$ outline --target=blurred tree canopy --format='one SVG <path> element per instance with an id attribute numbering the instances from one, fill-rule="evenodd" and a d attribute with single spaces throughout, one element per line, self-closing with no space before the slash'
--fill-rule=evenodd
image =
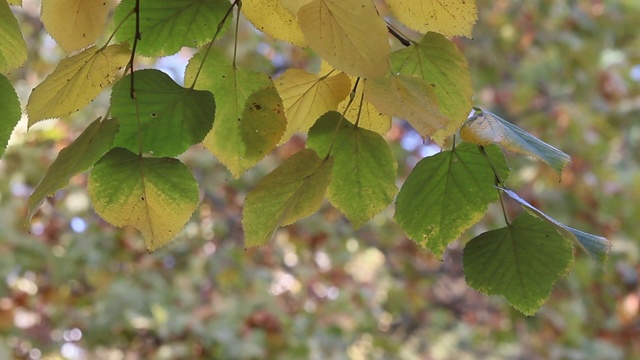
<path id="1" fill-rule="evenodd" d="M 139 359 L 217 358 L 238 359 L 265 358 L 401 358 L 466 359 L 478 358 L 625 359 L 640 356 L 640 302 L 637 227 L 640 180 L 637 154 L 640 66 L 635 22 L 640 20 L 640 6 L 630 1 L 477 1 L 478 17 L 470 39 L 452 38 L 468 62 L 474 103 L 501 115 L 532 134 L 571 155 L 572 162 L 564 168 L 561 180 L 548 165 L 506 151 L 512 171 L 508 186 L 556 220 L 612 240 L 613 252 L 604 269 L 578 250 L 572 271 L 557 283 L 551 296 L 535 317 L 526 318 L 500 298 L 483 296 L 465 285 L 462 250 L 475 236 L 504 225 L 502 206 L 493 203 L 482 219 L 439 256 L 421 249 L 393 221 L 390 207 L 354 232 L 352 218 L 323 201 L 315 214 L 277 231 L 269 245 L 245 249 L 242 213 L 246 197 L 272 170 L 307 147 L 304 136 L 295 135 L 237 180 L 232 166 L 244 170 L 245 165 L 220 162 L 201 146 L 175 150 L 163 146 L 143 151 L 176 157 L 189 168 L 199 185 L 198 207 L 175 240 L 150 255 L 140 234 L 132 228 L 116 229 L 96 216 L 87 189 L 87 175 L 71 173 L 69 185 L 46 200 L 36 213 L 28 200 L 59 153 L 75 141 L 91 121 L 117 110 L 105 92 L 83 110 L 60 120 L 37 123 L 35 118 L 20 121 L 0 164 L 0 358 Z M 266 36 L 242 17 L 226 22 L 215 48 L 243 68 L 281 79 L 286 68 L 328 69 L 310 52 Z M 28 48 L 26 64 L 6 75 L 22 104 L 77 44 L 60 42 L 40 11 L 40 3 L 26 0 L 12 8 Z M 424 141 L 420 125 L 394 121 L 384 132 L 401 182 L 408 178 L 419 161 L 440 151 L 436 144 Z M 187 65 L 195 50 L 184 48 L 173 56 L 134 58 L 140 85 L 156 67 L 187 87 L 193 78 Z M 389 24 L 411 40 L 419 41 L 420 35 L 392 19 Z M 505 215 L 513 219 L 521 210 L 515 201 L 505 201 Z M 250 12 L 252 1 L 245 1 L 243 13 L 255 25 L 259 16 Z M 167 54 L 181 49 L 167 40 L 158 44 Z M 121 81 L 123 99 L 131 92 L 130 81 Z M 120 138 L 118 147 L 135 147 L 135 141 Z M 105 19 L 126 17 L 110 9 L 104 13 Z M 307 41 L 322 57 L 323 45 Z M 99 31 L 102 45 L 112 33 Z M 194 46 L 207 43 L 194 33 Z M 310 147 L 320 155 L 325 144 Z M 141 44 L 139 55 L 152 51 Z M 125 67 L 131 51 L 121 58 Z M 415 30 L 408 19 L 395 15 Z M 122 1 L 132 9 L 135 1 Z M 217 110 L 222 105 L 215 92 Z"/>

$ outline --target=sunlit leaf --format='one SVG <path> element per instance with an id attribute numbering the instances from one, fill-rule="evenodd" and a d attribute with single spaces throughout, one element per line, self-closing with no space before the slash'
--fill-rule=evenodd
<path id="1" fill-rule="evenodd" d="M 383 210 L 391 203 L 398 190 L 395 183 L 397 172 L 397 163 L 386 140 L 380 134 L 357 127 L 342 118 L 340 113 L 332 111 L 322 116 L 310 130 L 307 145 L 321 157 L 327 156 L 329 151 L 334 160 L 331 183 L 328 189 L 328 200 L 345 215 L 356 229 L 361 226 Z"/>
<path id="2" fill-rule="evenodd" d="M 108 14 L 110 9 L 110 1 L 102 0 L 43 0 L 41 7 L 42 14 L 41 18 L 46 30 L 64 50 L 68 52 L 84 48 L 94 43 L 103 32 L 105 28 Z"/>
<path id="3" fill-rule="evenodd" d="M 327 188 L 331 180 L 332 159 L 320 159 L 313 150 L 306 149 L 294 154 L 273 171 L 262 179 L 258 184 L 247 196 L 243 211 L 243 225 L 245 236 L 245 246 L 249 247 L 263 245 L 269 242 L 277 227 L 290 224 L 314 213 L 320 208 Z"/>
<path id="4" fill-rule="evenodd" d="M 573 261 L 573 245 L 559 234 L 554 226 L 531 215 L 527 212 L 523 212 L 507 227 L 487 232 L 476 237 L 465 245 L 463 257 L 465 278 L 468 285 L 481 292 L 490 295 L 501 295 L 513 306 L 526 315 L 534 315 L 548 297 L 555 282 L 569 272 Z"/>
<path id="5" fill-rule="evenodd" d="M 306 132 L 321 115 L 331 110 L 336 110 L 339 103 L 350 93 L 350 80 L 343 72 L 337 72 L 333 75 L 325 77 L 308 73 L 300 69 L 289 69 L 279 78 L 274 83 L 282 99 L 287 120 L 287 129 L 281 141 L 286 141 L 296 132 Z"/>
<path id="6" fill-rule="evenodd" d="M 590 234 L 567 226 L 557 221 L 533 206 L 514 192 L 507 189 L 500 189 L 511 198 L 520 204 L 535 215 L 555 226 L 560 233 L 565 237 L 573 241 L 581 248 L 589 254 L 599 265 L 603 266 L 606 264 L 611 247 L 611 243 L 606 238 Z"/>
<path id="7" fill-rule="evenodd" d="M 131 73 L 114 85 L 111 101 L 111 114 L 120 121 L 120 129 L 115 141 L 115 146 L 126 148 L 134 152 L 150 153 L 159 157 L 179 155 L 193 145 L 201 142 L 212 127 L 215 113 L 215 105 L 213 96 L 210 91 L 196 90 L 182 87 L 175 83 L 168 75 L 161 71 L 153 69 L 147 69 L 134 72 L 134 85 L 136 100 L 132 99 L 130 94 L 131 84 Z"/>
<path id="8" fill-rule="evenodd" d="M 449 119 L 448 126 L 435 132 L 431 137 L 435 142 L 442 145 L 446 137 L 453 135 L 460 127 L 467 118 L 472 106 L 472 100 L 473 90 L 471 84 L 471 79 L 466 59 L 454 43 L 438 33 L 430 32 L 424 36 L 420 42 L 395 52 L 391 53 L 391 63 L 393 73 L 417 76 L 434 85 L 433 89 L 438 103 L 440 112 Z"/>
<path id="9" fill-rule="evenodd" d="M 242 0 L 242 14 L 259 30 L 276 39 L 289 42 L 299 47 L 306 47 L 306 42 L 294 14 L 286 9 L 279 0 Z"/>
<path id="10" fill-rule="evenodd" d="M 210 90 L 214 95 L 217 103 L 213 129 L 202 142 L 231 172 L 233 176 L 238 177 L 249 168 L 253 166 L 278 144 L 285 130 L 286 122 L 282 102 L 272 82 L 267 75 L 239 68 L 231 64 L 221 52 L 213 49 L 206 59 L 195 86 L 198 89 Z M 192 83 L 203 58 L 203 52 L 194 55 L 187 67 L 185 78 L 187 84 Z"/>
<path id="11" fill-rule="evenodd" d="M 385 77 L 367 80 L 364 88 L 365 98 L 384 114 L 395 116 L 408 121 L 421 136 L 426 137 L 433 135 L 437 131 L 446 128 L 450 120 L 440 112 L 432 86 L 421 78 L 404 75 L 395 75 L 389 77 Z"/>
<path id="12" fill-rule="evenodd" d="M 372 0 L 314 0 L 300 8 L 297 14 L 297 18 L 305 38 L 310 47 L 335 68 L 351 75 L 368 78 L 385 75 L 389 69 L 390 46 L 388 40 L 386 24 L 378 14 Z"/>
<path id="13" fill-rule="evenodd" d="M 290 12 L 295 15 L 303 5 L 305 5 L 309 3 L 314 0 L 280 0 L 280 2 L 285 9 L 286 9 Z"/>
<path id="14" fill-rule="evenodd" d="M 10 137 L 14 129 L 21 117 L 21 110 L 19 98 L 16 92 L 8 78 L 0 74 L 0 158 L 2 157 L 6 149 Z"/>
<path id="15" fill-rule="evenodd" d="M 117 121 L 110 119 L 102 121 L 100 118 L 90 124 L 74 142 L 60 152 L 58 156 L 50 166 L 45 174 L 29 198 L 29 210 L 27 222 L 29 221 L 46 197 L 67 186 L 71 177 L 77 174 L 87 170 L 95 164 L 105 153 L 111 149 L 114 138 L 118 130 L 118 125 Z"/>
<path id="16" fill-rule="evenodd" d="M 140 28 L 141 38 L 138 42 L 136 53 L 147 56 L 161 56 L 174 54 L 184 47 L 199 47 L 212 39 L 220 22 L 231 5 L 228 0 L 140 0 Z M 136 17 L 133 15 L 128 17 L 116 34 L 116 39 L 133 43 L 136 27 Z M 123 0 L 116 9 L 114 16 L 114 23 L 119 24 L 131 12 L 135 5 L 136 0 Z"/>
<path id="17" fill-rule="evenodd" d="M 151 158 L 141 157 L 123 148 L 115 148 L 103 156 L 90 173 L 88 187 L 96 213 L 116 227 L 133 226 L 142 232 L 148 250 L 152 251 L 166 244 L 179 233 L 199 204 L 198 185 L 188 168 L 178 160 L 173 158 Z"/>
<path id="18" fill-rule="evenodd" d="M 395 220 L 410 238 L 421 246 L 430 250 L 437 256 L 441 256 L 448 244 L 457 239 L 462 233 L 481 219 L 489 204 L 499 199 L 495 184 L 495 176 L 490 164 L 475 145 L 461 143 L 453 149 L 422 159 L 408 176 L 397 197 Z M 487 154 L 503 181 L 508 177 L 510 171 L 501 150 L 494 145 L 485 149 Z"/>
<path id="19" fill-rule="evenodd" d="M 455 36 L 464 36 L 471 37 L 472 28 L 477 18 L 476 0 L 457 0 L 435 1 L 409 0 L 385 0 L 386 3 L 394 14 L 401 22 L 414 30 L 423 33 L 430 31 L 438 32 L 448 37 Z"/>
<path id="20" fill-rule="evenodd" d="M 480 145 L 493 144 L 498 144 L 511 151 L 527 155 L 532 156 L 543 161 L 560 173 L 563 167 L 570 162 L 570 157 L 565 153 L 544 142 L 516 126 L 488 111 L 475 108 L 475 113 L 463 126 L 460 131 L 461 136 L 464 141 Z"/>
<path id="21" fill-rule="evenodd" d="M 9 6 L 5 1 L 0 1 L 0 73 L 4 73 L 20 67 L 27 59 L 27 48 L 18 23 Z"/>
<path id="22" fill-rule="evenodd" d="M 364 94 L 365 84 L 367 80 L 361 78 L 356 89 L 353 100 L 349 105 L 350 97 L 342 101 L 338 106 L 338 112 L 342 113 L 346 109 L 345 117 L 354 124 L 358 120 L 358 126 L 364 129 L 370 130 L 380 134 L 385 134 L 390 130 L 392 122 L 391 116 L 381 112 L 372 104 L 367 100 Z M 350 77 L 352 84 L 355 84 L 357 77 Z M 349 106 L 347 110 L 347 105 Z"/>
<path id="23" fill-rule="evenodd" d="M 26 109 L 29 116 L 29 127 L 41 120 L 67 115 L 77 111 L 91 102 L 108 85 L 113 81 L 118 70 L 125 66 L 129 59 L 130 53 L 126 44 L 116 44 L 105 48 L 91 47 L 75 55 L 61 61 L 53 72 L 31 92 Z"/>
<path id="24" fill-rule="evenodd" d="M 22 6 L 22 0 L 8 0 L 9 5 L 13 5 Z"/>

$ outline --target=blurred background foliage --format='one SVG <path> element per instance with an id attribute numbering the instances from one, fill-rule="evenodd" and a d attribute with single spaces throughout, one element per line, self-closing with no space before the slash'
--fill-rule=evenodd
<path id="1" fill-rule="evenodd" d="M 89 121 L 104 114 L 109 94 L 104 94 L 84 112 L 64 120 L 43 122 L 30 130 L 18 129 L 0 167 L 0 358 L 45 359 L 348 359 L 640 359 L 640 302 L 639 273 L 640 193 L 640 37 L 636 27 L 640 20 L 640 3 L 634 0 L 478 1 L 479 17 L 472 39 L 455 39 L 467 57 L 473 77 L 476 102 L 572 155 L 572 164 L 564 171 L 560 183 L 552 170 L 525 157 L 508 155 L 514 173 L 508 184 L 536 206 L 570 226 L 610 238 L 614 249 L 606 269 L 598 268 L 585 254 L 578 251 L 574 270 L 557 284 L 550 298 L 535 317 L 526 318 L 497 297 L 482 296 L 466 286 L 461 265 L 461 245 L 479 233 L 501 225 L 501 214 L 496 206 L 438 261 L 409 241 L 391 221 L 391 208 L 355 233 L 339 212 L 327 205 L 315 215 L 278 232 L 270 246 L 244 250 L 240 216 L 244 195 L 261 177 L 305 144 L 303 138 L 295 138 L 237 181 L 203 148 L 194 148 L 182 156 L 201 184 L 202 204 L 179 239 L 149 255 L 139 234 L 131 229 L 115 229 L 101 221 L 91 210 L 84 175 L 74 177 L 69 187 L 46 201 L 30 226 L 25 226 L 28 196 L 58 152 L 76 138 Z M 50 72 L 63 54 L 45 33 L 38 19 L 38 2 L 24 0 L 24 7 L 15 9 L 31 51 L 28 65 L 10 74 L 24 105 L 31 89 Z M 276 75 L 288 66 L 319 67 L 310 53 L 265 38 L 243 21 L 238 36 L 240 65 Z M 399 184 L 417 161 L 435 150 L 400 122 L 387 134 L 400 164 Z M 142 67 L 157 66 L 179 80 L 191 49 L 157 61 L 139 59 Z M 234 39 L 229 35 L 218 44 L 231 52 Z"/>

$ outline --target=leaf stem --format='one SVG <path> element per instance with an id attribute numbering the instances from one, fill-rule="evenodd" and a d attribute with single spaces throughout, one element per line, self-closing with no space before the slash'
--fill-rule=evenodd
<path id="1" fill-rule="evenodd" d="M 233 55 L 233 59 L 232 63 L 234 68 L 236 67 L 236 62 L 237 52 L 238 42 L 239 22 L 240 10 L 242 6 L 242 1 L 240 0 L 236 0 L 235 3 L 237 3 L 237 14 L 236 18 L 235 37 Z"/>
<path id="2" fill-rule="evenodd" d="M 349 96 L 349 100 L 345 108 L 333 134 L 330 146 L 327 152 L 325 159 L 327 159 L 330 155 L 336 139 L 339 130 L 341 125 L 345 118 L 345 115 L 348 110 L 350 106 L 353 102 L 355 98 L 356 91 L 360 80 L 360 77 L 358 77 L 351 92 Z"/>
<path id="3" fill-rule="evenodd" d="M 135 58 L 136 49 L 137 49 L 138 40 L 141 40 L 140 25 L 140 0 L 136 0 L 136 2 L 133 11 L 135 14 L 135 31 L 134 38 L 132 46 L 132 50 L 130 59 L 126 67 L 125 72 L 130 71 L 131 73 L 130 95 L 132 99 L 136 99 L 134 84 L 134 70 L 133 70 Z"/>
<path id="4" fill-rule="evenodd" d="M 411 46 L 412 42 L 408 37 L 403 34 L 397 29 L 391 25 L 392 24 L 387 23 L 387 28 L 389 33 L 395 37 L 401 44 L 407 47 Z"/>
<path id="5" fill-rule="evenodd" d="M 218 24 L 216 30 L 212 39 L 207 46 L 201 63 L 199 66 L 190 88 L 190 90 L 194 88 L 198 78 L 204 66 L 204 64 L 217 37 L 221 31 L 228 18 L 232 11 L 235 6 L 240 6 L 241 2 L 240 0 L 235 0 L 231 5 L 220 22 Z"/>
<path id="6" fill-rule="evenodd" d="M 478 144 L 478 148 L 485 158 L 490 166 L 494 174 L 496 187 L 503 187 L 504 189 L 505 185 L 499 174 L 497 170 L 491 161 L 488 155 L 485 150 L 484 146 Z M 506 209 L 502 195 L 501 191 L 498 189 L 495 190 L 499 192 L 498 193 L 503 214 L 504 219 L 508 227 L 512 226 L 507 215 Z"/>
<path id="7" fill-rule="evenodd" d="M 107 40 L 101 49 L 102 49 L 106 48 L 113 38 L 117 32 L 120 28 L 131 15 L 135 14 L 135 8 L 133 8 L 123 19 L 116 27 Z"/>

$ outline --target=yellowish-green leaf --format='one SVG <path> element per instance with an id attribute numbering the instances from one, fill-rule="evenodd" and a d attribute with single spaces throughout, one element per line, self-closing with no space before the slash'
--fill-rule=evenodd
<path id="1" fill-rule="evenodd" d="M 116 227 L 133 226 L 142 232 L 148 250 L 152 251 L 166 244 L 179 233 L 199 204 L 198 185 L 188 168 L 178 160 L 173 158 L 149 158 L 141 157 L 123 148 L 115 148 L 104 155 L 94 167 L 89 177 L 88 188 L 96 213 Z"/>
<path id="2" fill-rule="evenodd" d="M 164 56 L 176 53 L 183 47 L 199 47 L 212 39 L 216 31 L 216 27 L 220 24 L 231 4 L 228 0 L 140 0 L 140 8 L 139 27 L 141 38 L 137 43 L 136 53 L 145 56 Z M 123 0 L 114 12 L 114 24 L 125 21 L 116 33 L 116 39 L 132 43 L 136 32 L 136 16 L 128 16 L 136 4 L 136 0 Z M 224 31 L 231 21 L 225 21 Z"/>
<path id="3" fill-rule="evenodd" d="M 361 78 L 356 89 L 353 100 L 349 105 L 350 97 L 342 101 L 338 106 L 338 112 L 343 113 L 347 109 L 345 115 L 346 119 L 353 123 L 358 122 L 358 126 L 364 129 L 370 130 L 380 134 L 384 134 L 388 132 L 391 127 L 392 119 L 390 115 L 384 114 L 380 111 L 372 104 L 367 100 L 364 94 L 366 80 Z M 350 76 L 353 85 L 358 78 Z"/>
<path id="4" fill-rule="evenodd" d="M 69 52 L 83 48 L 93 44 L 104 31 L 110 8 L 111 0 L 43 0 L 41 8 L 42 13 L 41 18 L 46 30 L 65 51 Z"/>
<path id="5" fill-rule="evenodd" d="M 12 133 L 15 127 L 21 118 L 21 108 L 19 98 L 14 88 L 9 79 L 5 76 L 0 74 L 0 158 L 2 157 Z"/>
<path id="6" fill-rule="evenodd" d="M 478 108 L 474 108 L 476 113 L 468 120 L 460 130 L 461 137 L 464 141 L 480 145 L 494 144 L 498 144 L 511 151 L 526 155 L 532 156 L 546 163 L 560 173 L 563 167 L 570 162 L 570 156 L 537 138 L 525 131 L 492 113 L 488 111 L 484 111 Z"/>
<path id="7" fill-rule="evenodd" d="M 22 5 L 22 0 L 8 0 L 9 5 L 23 6 Z"/>
<path id="8" fill-rule="evenodd" d="M 203 141 L 204 146 L 212 152 L 231 172 L 234 177 L 238 177 L 245 171 L 253 166 L 278 144 L 286 127 L 286 120 L 281 100 L 271 80 L 267 75 L 238 68 L 232 65 L 221 51 L 212 50 L 207 57 L 194 88 L 212 91 L 216 100 L 215 122 L 212 129 Z M 203 58 L 203 52 L 194 55 L 187 67 L 185 78 L 187 84 L 192 83 Z"/>
<path id="9" fill-rule="evenodd" d="M 306 47 L 306 42 L 293 13 L 287 10 L 279 0 L 243 0 L 241 10 L 244 16 L 259 30 L 276 39 L 286 41 L 300 47 Z"/>
<path id="10" fill-rule="evenodd" d="M 476 0 L 457 0 L 435 1 L 411 0 L 385 0 L 392 12 L 399 20 L 410 28 L 422 33 L 430 31 L 438 32 L 448 37 L 455 36 L 464 36 L 471 37 L 472 29 L 477 17 Z"/>
<path id="11" fill-rule="evenodd" d="M 249 247 L 263 245 L 269 242 L 277 227 L 290 224 L 314 213 L 320 208 L 327 188 L 331 180 L 332 159 L 320 159 L 313 150 L 305 149 L 293 155 L 272 172 L 264 177 L 252 191 L 247 195 L 243 211 L 243 225 L 245 236 L 245 246 Z"/>
<path id="12" fill-rule="evenodd" d="M 551 224 L 566 238 L 571 240 L 590 255 L 601 267 L 606 264 L 611 247 L 611 243 L 606 238 L 587 233 L 567 226 L 559 222 L 535 207 L 519 196 L 514 192 L 509 189 L 499 189 L 521 205 L 528 211 L 545 221 Z"/>
<path id="13" fill-rule="evenodd" d="M 332 76 L 319 76 L 308 73 L 300 69 L 289 69 L 279 78 L 274 83 L 282 99 L 287 120 L 287 128 L 281 142 L 285 142 L 296 132 L 306 132 L 321 115 L 331 110 L 336 110 L 339 103 L 350 93 L 350 81 L 346 74 L 339 72 Z"/>
<path id="14" fill-rule="evenodd" d="M 430 137 L 437 143 L 442 145 L 446 137 L 453 135 L 460 127 L 467 118 L 472 105 L 472 98 L 473 92 L 470 75 L 466 59 L 454 43 L 438 33 L 430 32 L 423 37 L 421 41 L 391 54 L 392 72 L 419 77 L 434 85 L 433 89 L 439 105 L 440 112 L 449 118 L 449 124 L 446 128 L 437 131 Z"/>
<path id="15" fill-rule="evenodd" d="M 26 109 L 29 116 L 29 127 L 41 120 L 68 115 L 79 110 L 88 104 L 108 85 L 113 81 L 118 70 L 125 66 L 129 59 L 130 53 L 126 44 L 118 44 L 100 48 L 94 46 L 61 61 L 53 72 L 40 84 L 31 93 Z"/>
<path id="16" fill-rule="evenodd" d="M 0 1 L 0 73 L 4 73 L 20 67 L 27 59 L 27 48 L 18 23 L 11 10 L 7 2 Z"/>
<path id="17" fill-rule="evenodd" d="M 314 0 L 300 8 L 297 14 L 297 18 L 305 38 L 310 47 L 335 68 L 351 75 L 369 78 L 377 77 L 385 75 L 389 69 L 390 46 L 388 40 L 386 24 L 378 14 L 371 0 Z"/>
<path id="18" fill-rule="evenodd" d="M 365 98 L 384 114 L 401 118 L 409 122 L 421 136 L 426 137 L 433 135 L 437 131 L 446 128 L 449 122 L 448 118 L 441 113 L 436 102 L 434 92 L 431 85 L 421 78 L 403 75 L 395 75 L 393 76 L 367 80 L 365 87 Z"/>
<path id="19" fill-rule="evenodd" d="M 99 118 L 89 125 L 77 139 L 71 144 L 60 152 L 58 156 L 50 166 L 42 179 L 35 189 L 28 201 L 29 209 L 27 220 L 28 222 L 35 212 L 42 203 L 46 196 L 52 195 L 55 191 L 66 187 L 71 177 L 92 167 L 106 152 L 110 150 L 116 133 L 118 130 L 118 124 L 116 120 L 110 119 L 103 121 Z"/>
<path id="20" fill-rule="evenodd" d="M 330 148 L 334 163 L 331 183 L 328 189 L 328 200 L 348 218 L 354 228 L 358 228 L 382 211 L 391 203 L 398 190 L 396 186 L 397 164 L 388 143 L 380 134 L 357 127 L 342 118 L 340 113 L 332 111 L 322 116 L 310 130 L 307 143 L 308 147 L 315 150 L 319 156 L 324 157 L 328 155 Z"/>

